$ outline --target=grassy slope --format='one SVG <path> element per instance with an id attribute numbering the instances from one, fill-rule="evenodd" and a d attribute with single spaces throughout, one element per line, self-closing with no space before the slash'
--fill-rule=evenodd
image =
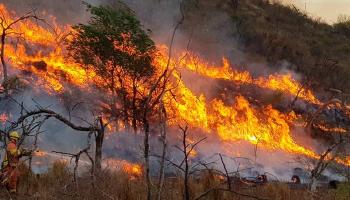
<path id="1" fill-rule="evenodd" d="M 309 17 L 294 7 L 289 7 L 278 4 L 272 4 L 265 1 L 257 0 L 249 0 L 241 2 L 237 9 L 232 8 L 229 12 L 237 26 L 240 40 L 242 43 L 246 52 L 259 54 L 267 58 L 268 61 L 273 64 L 278 64 L 281 60 L 285 60 L 293 64 L 292 68 L 307 77 L 315 88 L 321 87 L 325 89 L 332 87 L 344 90 L 350 92 L 350 21 L 345 20 L 341 23 L 330 25 Z"/>
<path id="2" fill-rule="evenodd" d="M 228 41 L 225 36 L 230 35 L 232 44 L 231 47 L 238 47 L 244 52 L 249 60 L 254 60 L 257 58 L 268 61 L 268 65 L 277 69 L 283 66 L 280 61 L 288 61 L 292 70 L 304 75 L 305 81 L 312 85 L 314 89 L 321 89 L 335 88 L 350 91 L 350 19 L 334 25 L 327 24 L 318 19 L 314 19 L 294 7 L 290 7 L 276 3 L 270 3 L 265 0 L 242 0 L 236 8 L 232 3 L 235 0 L 193 0 L 186 3 L 185 8 L 185 13 L 186 19 L 181 29 L 188 30 L 189 36 L 194 31 L 194 37 L 192 41 L 196 41 L 202 49 L 215 49 L 214 53 L 223 48 L 228 48 Z M 232 19 L 228 21 L 224 18 L 218 18 L 224 13 Z M 213 41 L 222 45 L 221 47 L 210 45 Z M 231 38 L 236 38 L 235 42 Z M 195 46 L 195 42 L 190 44 Z"/>

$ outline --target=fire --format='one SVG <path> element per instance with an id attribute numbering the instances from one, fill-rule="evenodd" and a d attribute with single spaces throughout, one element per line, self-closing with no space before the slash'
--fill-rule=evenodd
<path id="1" fill-rule="evenodd" d="M 0 122 L 2 123 L 6 123 L 8 119 L 8 115 L 6 113 L 2 113 L 1 115 L 0 113 Z"/>
<path id="2" fill-rule="evenodd" d="M 320 124 L 318 125 L 313 125 L 313 127 L 321 130 L 325 132 L 329 132 L 342 133 L 346 133 L 349 131 L 343 128 L 337 127 L 330 128 Z"/>
<path id="3" fill-rule="evenodd" d="M 217 99 L 207 102 L 204 96 L 196 97 L 179 79 L 178 90 L 179 100 L 176 101 L 169 99 L 171 107 L 168 111 L 174 117 L 170 123 L 175 123 L 184 119 L 191 127 L 200 128 L 209 133 L 217 133 L 220 139 L 224 141 L 246 141 L 252 144 L 258 143 L 268 150 L 276 150 L 280 149 L 291 153 L 305 155 L 312 157 L 318 157 L 314 152 L 297 144 L 291 136 L 290 125 L 296 117 L 294 113 L 284 114 L 275 109 L 270 105 L 262 109 L 253 108 L 244 96 L 239 96 L 235 98 L 235 102 L 232 106 L 227 105 L 222 101 Z"/>
<path id="4" fill-rule="evenodd" d="M 39 77 L 36 84 L 42 86 L 49 91 L 60 92 L 64 90 L 63 82 L 68 81 L 75 84 L 77 86 L 86 86 L 87 81 L 94 73 L 87 72 L 79 66 L 65 58 L 64 49 L 60 44 L 65 38 L 64 36 L 68 34 L 70 30 L 70 26 L 59 27 L 56 23 L 53 17 L 50 17 L 55 30 L 41 26 L 36 23 L 29 20 L 21 21 L 15 24 L 13 28 L 16 32 L 21 33 L 25 41 L 18 40 L 17 35 L 16 34 L 8 35 L 8 40 L 5 46 L 5 55 L 12 66 L 19 70 L 26 72 L 29 72 Z M 0 10 L 2 14 L 7 21 L 6 23 L 8 24 L 16 20 L 17 18 L 13 13 L 9 12 L 3 4 L 0 4 Z M 21 77 L 25 79 L 29 77 L 23 76 Z M 29 80 L 29 82 L 33 82 L 35 80 Z"/>
<path id="5" fill-rule="evenodd" d="M 16 45 L 6 45 L 5 54 L 14 67 L 22 71 L 30 72 L 41 78 L 37 81 L 43 85 L 48 90 L 52 90 L 56 92 L 63 92 L 65 88 L 63 84 L 65 81 L 80 87 L 87 89 L 92 79 L 99 79 L 93 71 L 87 71 L 77 64 L 65 57 L 65 50 L 60 44 L 72 30 L 69 25 L 62 27 L 58 26 L 53 18 L 52 20 L 56 31 L 41 26 L 29 20 L 16 23 L 15 29 L 24 35 L 25 41 L 16 43 Z M 227 59 L 223 57 L 223 66 L 211 66 L 190 53 L 188 56 L 178 56 L 186 58 L 180 60 L 181 67 L 211 78 L 229 80 L 243 84 L 253 84 L 263 88 L 283 91 L 295 96 L 297 95 L 301 98 L 309 102 L 317 104 L 320 103 L 311 91 L 302 88 L 300 84 L 292 78 L 290 74 L 284 75 L 271 75 L 267 78 L 262 77 L 255 79 L 246 71 L 241 72 L 234 70 Z M 0 3 L 0 9 L 9 23 L 15 20 L 16 16 L 7 11 L 5 6 Z M 128 52 L 133 55 L 136 54 L 135 48 L 130 47 L 126 44 L 115 44 L 115 48 Z M 160 56 L 156 62 L 163 63 L 167 57 Z M 131 36 L 127 34 L 124 34 L 125 42 Z M 14 35 L 9 35 L 10 40 L 15 40 Z M 28 53 L 28 46 L 32 52 Z M 35 48 L 40 46 L 40 50 Z M 160 68 L 165 66 L 159 66 Z"/>
<path id="6" fill-rule="evenodd" d="M 184 59 L 182 59 L 180 63 L 182 67 L 186 69 L 197 73 L 204 76 L 212 78 L 217 79 L 229 80 L 239 84 L 252 84 L 265 89 L 275 90 L 285 92 L 291 94 L 289 95 L 297 96 L 306 101 L 316 104 L 320 104 L 320 102 L 313 94 L 310 90 L 305 89 L 302 85 L 292 78 L 291 74 L 286 74 L 282 75 L 278 74 L 271 75 L 267 78 L 261 77 L 254 79 L 248 71 L 239 72 L 239 71 L 234 69 L 226 58 L 223 58 L 223 66 L 212 66 L 206 62 L 202 61 L 197 57 L 193 55 L 186 52 L 187 56 L 183 55 Z"/>
<path id="7" fill-rule="evenodd" d="M 142 175 L 142 169 L 140 165 L 136 164 L 131 164 L 130 163 L 126 164 L 123 168 L 123 172 L 124 170 L 127 174 L 139 177 L 140 176 Z"/>
<path id="8" fill-rule="evenodd" d="M 227 142 L 245 141 L 254 145 L 258 144 L 268 150 L 282 150 L 293 154 L 304 155 L 313 158 L 318 158 L 317 154 L 311 150 L 296 143 L 291 136 L 291 128 L 298 117 L 293 113 L 284 113 L 277 110 L 271 105 L 259 108 L 253 105 L 243 95 L 237 95 L 232 102 L 225 102 L 219 99 L 215 99 L 208 101 L 204 94 L 195 95 L 181 78 L 179 71 L 182 69 L 191 71 L 207 78 L 227 80 L 239 85 L 248 84 L 265 89 L 281 91 L 292 96 L 297 96 L 307 102 L 314 104 L 322 104 L 311 91 L 304 87 L 289 74 L 273 74 L 267 77 L 254 77 L 247 71 L 237 71 L 224 57 L 222 66 L 214 66 L 202 60 L 190 52 L 183 52 L 171 59 L 170 64 L 172 68 L 179 67 L 179 70 L 173 70 L 171 86 L 174 90 L 165 94 L 163 100 L 170 117 L 169 125 L 177 125 L 184 121 L 192 127 L 201 129 L 204 133 L 217 135 L 220 140 Z M 65 47 L 60 43 L 66 39 L 66 35 L 72 31 L 70 26 L 58 26 L 53 20 L 55 31 L 28 20 L 20 22 L 13 28 L 24 34 L 25 41 L 20 41 L 14 45 L 15 35 L 9 35 L 8 40 L 10 41 L 5 47 L 5 56 L 12 67 L 22 72 L 21 78 L 28 79 L 37 86 L 41 86 L 49 93 L 61 93 L 68 89 L 65 83 L 75 86 L 89 93 L 89 86 L 94 82 L 102 82 L 100 77 L 90 70 L 85 69 L 67 57 Z M 123 164 L 122 170 L 133 175 L 138 176 L 142 174 L 142 169 L 140 165 L 130 163 L 126 161 L 110 161 L 106 163 L 113 166 Z M 160 52 L 155 58 L 155 63 L 159 72 L 166 68 L 167 58 L 164 49 L 160 48 Z M 136 54 L 135 49 L 123 43 L 117 44 L 113 46 L 132 55 Z M 14 21 L 17 17 L 12 13 L 7 11 L 5 6 L 0 4 L 0 9 L 9 22 Z M 127 43 L 129 35 L 124 33 L 123 37 Z M 45 155 L 38 152 L 38 156 Z M 118 124 L 123 127 L 127 124 Z M 24 75 L 29 73 L 34 76 Z M 111 131 L 114 127 L 108 127 Z"/>
<path id="9" fill-rule="evenodd" d="M 111 169 L 115 169 L 124 172 L 129 175 L 132 179 L 142 176 L 142 166 L 138 164 L 129 162 L 125 160 L 121 160 L 109 158 L 105 160 L 105 164 Z"/>
<path id="10" fill-rule="evenodd" d="M 36 151 L 35 152 L 34 150 L 33 155 L 39 157 L 43 157 L 47 156 L 47 152 L 39 150 Z"/>

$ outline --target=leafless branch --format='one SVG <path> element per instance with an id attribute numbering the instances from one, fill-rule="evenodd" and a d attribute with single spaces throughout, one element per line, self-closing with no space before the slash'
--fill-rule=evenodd
<path id="1" fill-rule="evenodd" d="M 231 182 L 230 177 L 225 164 L 224 162 L 221 154 L 219 154 L 221 161 L 222 164 L 224 168 L 226 176 L 228 188 L 228 190 L 231 190 Z"/>

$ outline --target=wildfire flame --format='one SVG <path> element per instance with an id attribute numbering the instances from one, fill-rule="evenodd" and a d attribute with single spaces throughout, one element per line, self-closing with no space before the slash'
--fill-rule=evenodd
<path id="1" fill-rule="evenodd" d="M 6 123 L 8 119 L 8 115 L 6 113 L 2 113 L 1 115 L 0 113 L 0 122 L 2 123 Z"/>
<path id="2" fill-rule="evenodd" d="M 271 75 L 267 78 L 261 77 L 254 79 L 248 71 L 239 72 L 239 71 L 234 69 L 229 63 L 228 59 L 223 58 L 223 66 L 212 66 L 204 61 L 202 61 L 197 57 L 188 52 L 186 52 L 182 59 L 180 63 L 181 67 L 192 71 L 204 76 L 216 79 L 220 79 L 233 81 L 237 84 L 252 84 L 262 88 L 273 90 L 281 91 L 287 93 L 294 96 L 298 96 L 308 102 L 316 104 L 320 104 L 320 101 L 315 97 L 311 91 L 306 89 L 298 82 L 292 78 L 291 74 L 283 74 L 285 75 L 275 74 Z"/>
<path id="3" fill-rule="evenodd" d="M 47 152 L 39 150 L 35 151 L 34 150 L 33 155 L 39 157 L 44 157 L 48 155 Z"/>
<path id="4" fill-rule="evenodd" d="M 343 128 L 337 127 L 332 127 L 334 128 L 324 126 L 324 125 L 319 124 L 317 125 L 313 125 L 313 127 L 321 130 L 325 132 L 329 132 L 342 133 L 346 133 L 349 131 Z"/>
<path id="5" fill-rule="evenodd" d="M 129 164 L 125 164 L 124 168 L 123 166 L 123 171 L 124 171 L 130 175 L 136 176 L 139 177 L 142 175 L 142 169 L 140 165 L 136 164 L 135 164 L 127 163 Z"/>
<path id="6" fill-rule="evenodd" d="M 60 43 L 70 31 L 70 26 L 59 27 L 52 16 L 50 18 L 53 25 L 52 27 L 47 27 L 41 26 L 36 23 L 29 20 L 21 21 L 15 23 L 12 29 L 21 34 L 25 41 L 18 40 L 17 34 L 9 34 L 8 37 L 9 42 L 5 47 L 5 55 L 12 65 L 14 67 L 24 72 L 29 72 L 39 77 L 36 81 L 36 84 L 42 85 L 48 91 L 62 92 L 64 88 L 63 84 L 64 80 L 79 86 L 85 87 L 90 73 L 88 73 L 78 65 L 66 58 L 65 59 L 64 49 Z M 13 13 L 9 12 L 3 4 L 0 4 L 0 10 L 3 16 L 6 20 L 5 24 L 9 24 L 18 18 Z M 2 33 L 2 29 L 0 26 L 0 30 Z"/>
<path id="7" fill-rule="evenodd" d="M 138 164 L 134 163 L 131 163 L 125 160 L 120 160 L 110 158 L 105 160 L 106 165 L 110 168 L 119 170 L 124 172 L 128 174 L 132 179 L 142 176 L 142 166 Z"/>
<path id="8" fill-rule="evenodd" d="M 291 126 L 298 117 L 293 113 L 283 113 L 275 109 L 270 105 L 260 108 L 255 107 L 242 95 L 235 96 L 233 103 L 227 103 L 219 99 L 215 99 L 208 101 L 204 94 L 196 96 L 180 77 L 179 70 L 174 70 L 172 75 L 174 80 L 172 84 L 176 86 L 172 94 L 167 93 L 163 96 L 167 112 L 172 116 L 168 124 L 173 125 L 185 120 L 191 127 L 199 128 L 209 134 L 216 134 L 223 141 L 231 142 L 246 141 L 252 144 L 258 144 L 268 150 L 282 150 L 293 154 L 304 155 L 314 158 L 318 158 L 317 154 L 311 150 L 296 143 L 291 136 Z M 21 76 L 25 79 L 32 78 L 36 85 L 41 85 L 50 93 L 60 93 L 66 91 L 65 82 L 87 91 L 92 81 L 97 81 L 101 79 L 92 71 L 87 71 L 67 57 L 64 47 L 60 43 L 71 30 L 70 26 L 59 26 L 54 22 L 55 31 L 28 20 L 18 22 L 14 28 L 24 35 L 25 41 L 21 41 L 14 45 L 15 35 L 9 35 L 10 43 L 5 46 L 5 54 L 12 67 L 22 72 L 26 72 L 36 76 Z M 248 84 L 267 89 L 281 91 L 292 96 L 297 96 L 306 101 L 313 104 L 322 104 L 312 92 L 293 79 L 291 74 L 274 74 L 267 77 L 254 78 L 248 71 L 239 71 L 229 64 L 228 60 L 223 58 L 223 66 L 214 66 L 202 60 L 190 52 L 184 52 L 171 59 L 170 63 L 173 68 L 176 64 L 180 69 L 185 69 L 206 77 L 217 80 L 219 79 L 231 81 L 237 84 Z M 162 71 L 166 67 L 168 58 L 166 54 L 162 52 L 154 58 L 158 71 Z M 140 165 L 133 165 L 129 163 L 125 165 L 124 170 L 139 176 L 142 172 Z M 0 9 L 9 23 L 15 20 L 16 16 L 7 10 L 5 6 L 0 4 Z M 123 44 L 114 44 L 116 48 L 124 50 L 131 54 L 135 54 L 134 50 Z M 122 36 L 127 40 L 130 35 L 126 34 Z M 172 98 L 175 93 L 176 99 Z"/>

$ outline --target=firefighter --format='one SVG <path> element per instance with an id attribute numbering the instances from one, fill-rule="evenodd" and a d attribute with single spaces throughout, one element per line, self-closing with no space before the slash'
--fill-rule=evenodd
<path id="1" fill-rule="evenodd" d="M 18 167 L 19 159 L 23 156 L 31 155 L 30 154 L 31 152 L 27 150 L 19 148 L 17 143 L 19 138 L 19 133 L 15 131 L 11 131 L 9 135 L 9 141 L 6 147 L 6 152 L 5 157 L 2 163 L 2 183 L 10 192 L 11 193 L 16 193 L 17 191 L 17 187 L 19 175 Z"/>

